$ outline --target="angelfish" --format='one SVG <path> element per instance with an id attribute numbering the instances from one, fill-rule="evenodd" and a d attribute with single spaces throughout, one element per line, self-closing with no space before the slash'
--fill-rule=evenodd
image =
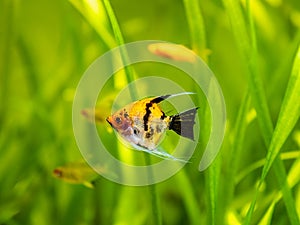
<path id="1" fill-rule="evenodd" d="M 185 162 L 187 161 L 179 159 L 160 149 L 159 145 L 167 130 L 171 130 L 183 137 L 194 140 L 194 133 L 193 128 L 198 107 L 190 109 L 181 113 L 169 116 L 161 109 L 159 103 L 166 99 L 180 95 L 195 94 L 191 92 L 184 92 L 178 94 L 157 96 L 157 97 L 146 98 L 129 104 L 122 108 L 106 119 L 109 124 L 116 130 L 121 137 L 136 149 L 139 150 L 144 151 L 162 158 Z"/>

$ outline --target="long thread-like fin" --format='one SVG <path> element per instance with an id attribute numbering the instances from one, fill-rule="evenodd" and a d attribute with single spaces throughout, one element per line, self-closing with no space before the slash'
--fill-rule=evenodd
<path id="1" fill-rule="evenodd" d="M 160 158 L 163 159 L 167 160 L 171 160 L 180 162 L 185 163 L 191 163 L 188 160 L 177 158 L 173 156 L 165 151 L 160 147 L 158 149 L 150 150 L 138 145 L 133 145 L 134 149 L 137 150 L 145 152 Z"/>
<path id="2" fill-rule="evenodd" d="M 194 136 L 193 127 L 195 123 L 195 116 L 199 107 L 196 107 L 176 115 L 172 116 L 171 119 L 169 126 L 169 129 L 174 131 L 178 134 L 189 139 L 194 140 Z"/>
<path id="3" fill-rule="evenodd" d="M 175 157 L 172 155 L 166 152 L 162 147 L 159 147 L 152 152 L 157 156 L 168 160 L 172 160 L 181 162 L 186 163 L 190 163 L 190 161 L 185 159 Z"/>
<path id="4" fill-rule="evenodd" d="M 155 150 L 145 150 L 145 152 L 146 152 L 160 158 L 167 160 L 171 160 L 180 162 L 185 163 L 189 163 L 189 161 L 183 159 L 177 158 L 166 152 L 161 150 L 153 149 Z"/>
<path id="5" fill-rule="evenodd" d="M 181 92 L 183 93 L 171 94 L 167 95 L 159 96 L 151 100 L 152 103 L 158 103 L 168 98 L 170 98 L 183 95 L 197 94 L 193 92 Z"/>

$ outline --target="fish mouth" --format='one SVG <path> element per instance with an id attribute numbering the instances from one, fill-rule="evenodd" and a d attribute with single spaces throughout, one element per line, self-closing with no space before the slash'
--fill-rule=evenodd
<path id="1" fill-rule="evenodd" d="M 110 117 L 108 117 L 107 119 L 106 117 L 106 121 L 110 124 L 110 126 L 114 128 L 113 124 L 110 122 Z"/>

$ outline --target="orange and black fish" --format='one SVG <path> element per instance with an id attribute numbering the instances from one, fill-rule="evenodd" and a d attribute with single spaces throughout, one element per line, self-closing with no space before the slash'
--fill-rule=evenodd
<path id="1" fill-rule="evenodd" d="M 132 103 L 122 108 L 106 119 L 109 124 L 119 133 L 121 137 L 131 144 L 135 148 L 163 158 L 184 161 L 176 158 L 165 152 L 157 149 L 167 129 L 168 130 L 172 130 L 184 137 L 194 140 L 194 136 L 193 127 L 195 123 L 195 117 L 198 107 L 186 111 L 175 115 L 167 116 L 160 106 L 159 103 L 166 99 L 180 95 L 191 94 L 195 94 L 190 92 L 186 92 L 177 94 L 160 96 L 143 99 Z"/>

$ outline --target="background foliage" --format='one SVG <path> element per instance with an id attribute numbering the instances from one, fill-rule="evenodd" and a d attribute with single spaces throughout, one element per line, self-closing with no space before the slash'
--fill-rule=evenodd
<path id="1" fill-rule="evenodd" d="M 300 2 L 296 0 L 263 0 L 241 1 L 225 0 L 199 1 L 195 0 L 111 1 L 113 11 L 108 16 L 110 1 L 84 0 L 54 1 L 18 0 L 1 0 L 0 5 L 0 174 L 0 224 L 38 224 L 208 224 L 299 224 L 300 202 L 300 148 L 299 110 L 300 100 L 300 55 L 299 51 L 300 29 Z M 101 178 L 96 181 L 94 190 L 81 185 L 72 185 L 53 178 L 51 174 L 56 167 L 81 158 L 73 136 L 71 116 L 72 102 L 76 86 L 85 70 L 96 58 L 123 41 L 128 42 L 145 39 L 163 40 L 185 45 L 201 55 L 215 74 L 223 90 L 227 107 L 227 128 L 223 147 L 216 161 L 207 171 L 200 173 L 197 168 L 201 153 L 195 153 L 196 160 L 170 179 L 153 187 L 128 187 L 116 184 Z M 116 33 L 119 27 L 122 33 Z"/>

